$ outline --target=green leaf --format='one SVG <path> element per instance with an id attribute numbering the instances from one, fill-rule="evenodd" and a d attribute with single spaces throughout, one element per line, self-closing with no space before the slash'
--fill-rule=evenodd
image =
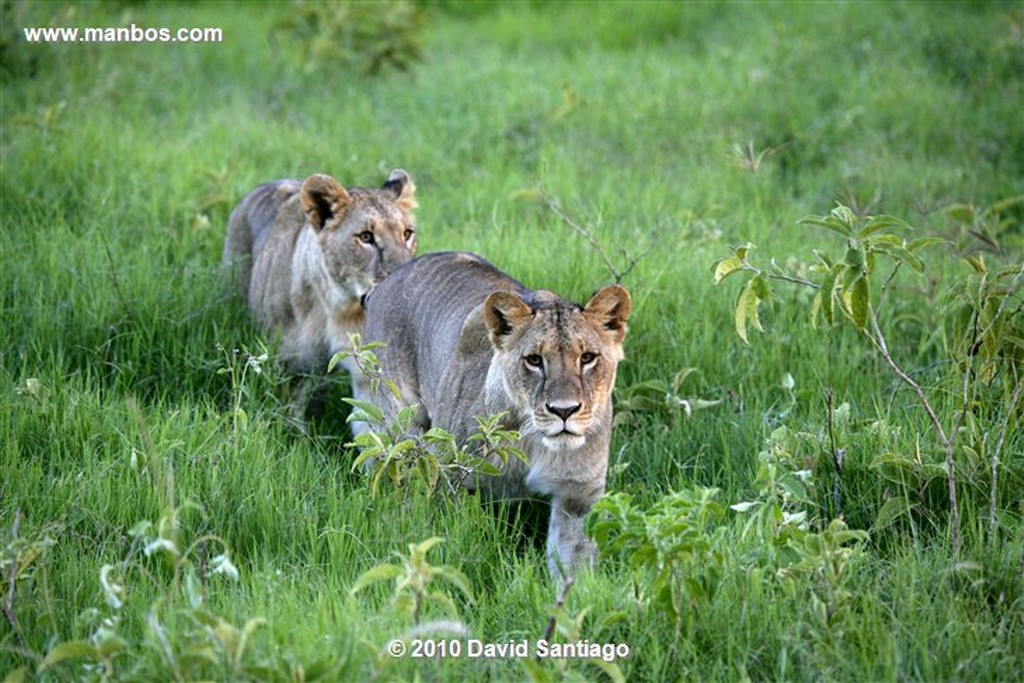
<path id="1" fill-rule="evenodd" d="M 499 468 L 492 464 L 482 460 L 476 460 L 473 464 L 472 469 L 474 474 L 495 477 L 500 476 L 502 473 Z"/>
<path id="2" fill-rule="evenodd" d="M 928 248 L 934 246 L 946 244 L 948 242 L 944 238 L 936 237 L 923 237 L 910 241 L 907 245 L 907 247 L 910 251 L 915 252 L 921 249 Z"/>
<path id="3" fill-rule="evenodd" d="M 996 202 L 983 211 L 983 217 L 987 217 L 994 214 L 998 214 L 1015 205 L 1024 202 L 1024 194 L 1020 195 L 1014 196 Z"/>
<path id="4" fill-rule="evenodd" d="M 354 460 L 351 467 L 351 471 L 355 471 L 360 467 L 364 465 L 368 460 L 377 458 L 383 450 L 382 446 L 381 448 L 364 448 Z"/>
<path id="5" fill-rule="evenodd" d="M 871 529 L 876 533 L 890 526 L 901 518 L 908 515 L 911 509 L 911 505 L 908 499 L 904 496 L 896 496 L 885 502 L 879 510 Z"/>
<path id="6" fill-rule="evenodd" d="M 816 330 L 818 327 L 817 323 L 818 319 L 818 315 L 821 314 L 823 297 L 821 290 L 818 290 L 815 295 L 812 301 L 810 314 L 812 326 Z"/>
<path id="7" fill-rule="evenodd" d="M 858 237 L 863 238 L 885 229 L 897 228 L 905 230 L 913 230 L 912 226 L 904 220 L 896 217 L 886 215 L 872 216 L 863 228 L 858 232 Z"/>
<path id="8" fill-rule="evenodd" d="M 757 295 L 754 289 L 753 279 L 750 279 L 741 291 L 737 300 L 734 319 L 735 327 L 738 335 L 745 343 L 749 343 L 747 336 L 747 328 L 748 324 L 754 324 L 757 329 L 761 329 L 760 323 L 757 320 L 757 306 L 758 302 Z"/>
<path id="9" fill-rule="evenodd" d="M 476 602 L 475 600 L 469 579 L 463 572 L 456 568 L 449 566 L 435 567 L 436 574 L 445 578 L 454 584 L 463 594 L 471 604 Z"/>
<path id="10" fill-rule="evenodd" d="M 771 292 L 770 287 L 766 279 L 760 275 L 758 275 L 752 278 L 751 283 L 758 300 L 759 301 L 767 300 L 771 298 Z M 760 325 L 758 324 L 759 331 L 764 331 L 760 329 Z M 756 310 L 754 316 L 756 320 Z"/>
<path id="11" fill-rule="evenodd" d="M 842 204 L 837 204 L 837 206 L 831 210 L 830 214 L 847 226 L 851 226 L 855 224 L 857 220 L 856 214 L 848 207 Z"/>
<path id="12" fill-rule="evenodd" d="M 624 675 L 617 664 L 613 662 L 606 661 L 603 659 L 591 659 L 589 661 L 602 670 L 613 683 L 625 683 L 626 679 Z"/>
<path id="13" fill-rule="evenodd" d="M 862 276 L 856 279 L 851 288 L 851 298 L 850 303 L 851 313 L 854 323 L 858 329 L 862 331 L 865 329 L 868 318 L 870 308 L 869 293 L 869 284 L 866 277 Z"/>
<path id="14" fill-rule="evenodd" d="M 399 576 L 403 573 L 403 569 L 400 565 L 388 564 L 380 564 L 368 570 L 358 577 L 354 585 L 350 590 L 350 595 L 353 595 L 371 584 L 391 580 Z"/>
<path id="15" fill-rule="evenodd" d="M 429 592 L 426 597 L 430 600 L 443 607 L 451 619 L 456 620 L 458 619 L 458 610 L 453 600 L 446 594 L 442 591 L 438 590 Z"/>
<path id="16" fill-rule="evenodd" d="M 717 285 L 725 278 L 734 273 L 743 269 L 744 262 L 741 258 L 733 256 L 721 259 L 715 267 L 713 278 L 713 283 Z"/>
<path id="17" fill-rule="evenodd" d="M 234 660 L 236 667 L 240 663 L 249 640 L 254 632 L 257 628 L 266 624 L 267 620 L 261 617 L 255 617 L 247 620 L 241 631 L 234 655 Z"/>
<path id="18" fill-rule="evenodd" d="M 431 548 L 440 543 L 444 542 L 443 538 L 434 536 L 418 544 L 410 544 L 410 553 L 422 556 L 426 554 Z"/>
<path id="19" fill-rule="evenodd" d="M 953 204 L 945 209 L 946 216 L 959 223 L 967 225 L 974 225 L 976 221 L 977 215 L 975 208 L 969 205 L 963 204 Z"/>
<path id="20" fill-rule="evenodd" d="M 833 269 L 834 263 L 830 256 L 826 253 L 820 250 L 815 249 L 811 252 L 829 269 Z"/>
<path id="21" fill-rule="evenodd" d="M 887 244 L 895 246 L 904 246 L 905 240 L 895 235 L 889 234 L 885 234 L 881 235 L 877 235 L 866 241 L 869 245 L 876 246 L 879 244 Z"/>
<path id="22" fill-rule="evenodd" d="M 863 270 L 865 266 L 866 253 L 863 246 L 857 240 L 850 240 L 845 257 L 845 262 L 852 270 Z"/>
<path id="23" fill-rule="evenodd" d="M 8 672 L 4 679 L 4 683 L 20 683 L 29 680 L 29 668 L 24 666 L 12 670 Z"/>
<path id="24" fill-rule="evenodd" d="M 820 292 L 821 294 L 821 308 L 825 322 L 829 327 L 834 326 L 835 322 L 834 299 L 834 293 L 837 276 L 846 268 L 841 266 L 834 269 L 823 279 Z"/>
<path id="25" fill-rule="evenodd" d="M 924 264 L 919 257 L 915 255 L 909 250 L 901 246 L 885 244 L 876 245 L 876 250 L 888 255 L 897 261 L 909 265 L 913 270 L 919 274 L 923 273 L 924 269 Z"/>
<path id="26" fill-rule="evenodd" d="M 352 398 L 343 398 L 342 400 L 351 406 L 356 409 L 348 416 L 348 422 L 357 421 L 361 421 L 373 424 L 380 424 L 384 423 L 384 415 L 382 410 L 373 403 Z"/>
<path id="27" fill-rule="evenodd" d="M 331 373 L 337 365 L 339 363 L 346 358 L 352 355 L 351 351 L 343 350 L 332 355 L 327 366 L 327 372 Z"/>
<path id="28" fill-rule="evenodd" d="M 50 651 L 39 665 L 39 673 L 57 664 L 67 660 L 79 660 L 84 659 L 94 661 L 98 659 L 98 652 L 96 647 L 86 640 L 61 642 Z"/>
<path id="29" fill-rule="evenodd" d="M 551 683 L 553 679 L 550 673 L 542 666 L 541 662 L 535 660 L 531 658 L 527 658 L 519 660 L 527 675 L 527 679 L 532 683 Z"/>
<path id="30" fill-rule="evenodd" d="M 825 228 L 848 238 L 853 236 L 853 233 L 849 226 L 833 217 L 824 218 L 814 217 L 806 217 L 799 220 L 797 224 L 807 224 Z"/>
<path id="31" fill-rule="evenodd" d="M 983 275 L 987 273 L 987 268 L 981 258 L 968 255 L 963 257 L 964 261 L 967 262 L 976 273 Z"/>

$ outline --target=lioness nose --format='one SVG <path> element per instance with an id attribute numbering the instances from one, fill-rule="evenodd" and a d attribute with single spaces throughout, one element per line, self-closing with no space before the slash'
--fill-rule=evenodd
<path id="1" fill-rule="evenodd" d="M 580 410 L 581 406 L 578 402 L 577 404 L 567 405 L 558 405 L 546 404 L 546 409 L 559 417 L 564 421 Z"/>

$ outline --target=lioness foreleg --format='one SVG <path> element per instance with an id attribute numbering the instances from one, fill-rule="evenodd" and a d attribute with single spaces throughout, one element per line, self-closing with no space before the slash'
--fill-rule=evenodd
<path id="1" fill-rule="evenodd" d="M 584 532 L 584 518 L 592 505 L 578 500 L 557 498 L 552 498 L 547 543 L 547 552 L 548 566 L 552 577 L 557 580 L 575 574 L 578 569 L 589 570 L 595 565 L 597 557 L 597 546 L 587 538 Z"/>

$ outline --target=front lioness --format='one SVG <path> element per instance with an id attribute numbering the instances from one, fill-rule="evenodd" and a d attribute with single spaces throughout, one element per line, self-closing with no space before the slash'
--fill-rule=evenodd
<path id="1" fill-rule="evenodd" d="M 520 445 L 530 464 L 510 459 L 500 477 L 466 480 L 466 485 L 499 497 L 521 496 L 527 492 L 552 497 L 547 544 L 548 565 L 553 577 L 592 562 L 597 550 L 583 533 L 583 518 L 604 491 L 612 418 L 612 391 L 632 303 L 628 292 L 617 284 L 600 289 L 583 308 L 544 291 L 530 291 L 472 253 L 440 253 L 424 256 L 395 271 L 366 298 L 366 341 L 387 344 L 378 350 L 384 376 L 396 383 L 402 400 L 396 402 L 388 391 L 374 398 L 390 418 L 404 405 L 419 404 L 422 425 L 448 429 L 461 444 L 477 429 L 476 417 L 507 411 L 506 427 L 520 431 Z"/>
<path id="2" fill-rule="evenodd" d="M 418 242 L 411 213 L 416 206 L 414 184 L 405 170 L 394 170 L 380 189 L 344 188 L 330 175 L 311 175 L 303 181 L 281 180 L 259 186 L 238 205 L 230 217 L 223 257 L 224 265 L 233 269 L 251 311 L 265 330 L 280 333 L 280 356 L 293 371 L 323 370 L 332 354 L 348 346 L 348 333 L 363 331 L 362 297 L 390 271 L 412 259 Z M 345 364 L 357 383 L 356 367 Z"/>

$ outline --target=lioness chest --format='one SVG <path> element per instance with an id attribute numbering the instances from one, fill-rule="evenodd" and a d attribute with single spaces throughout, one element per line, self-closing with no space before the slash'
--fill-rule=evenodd
<path id="1" fill-rule="evenodd" d="M 499 496 L 515 496 L 528 492 L 552 498 L 552 525 L 549 529 L 549 564 L 570 567 L 592 549 L 582 534 L 582 518 L 604 491 L 612 413 L 611 395 L 631 304 L 627 291 L 616 285 L 602 289 L 582 307 L 545 291 L 531 291 L 476 256 L 459 252 L 425 255 L 397 270 L 372 292 L 366 302 L 366 341 L 384 343 L 378 354 L 384 376 L 395 383 L 399 396 L 386 392 L 372 397 L 390 418 L 405 406 L 419 406 L 421 426 L 443 427 L 464 444 L 478 431 L 479 419 L 502 413 L 504 425 L 520 433 L 519 446 L 528 460 L 503 462 L 484 446 L 480 452 L 503 470 L 500 477 L 468 476 L 463 483 Z"/>

